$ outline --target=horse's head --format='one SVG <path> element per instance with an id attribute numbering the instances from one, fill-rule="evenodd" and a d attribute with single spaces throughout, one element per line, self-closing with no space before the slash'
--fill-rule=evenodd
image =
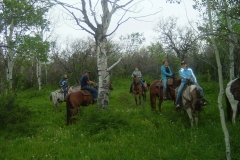
<path id="1" fill-rule="evenodd" d="M 140 81 L 138 76 L 136 75 L 134 75 L 134 83 L 136 84 L 140 84 Z"/>
<path id="2" fill-rule="evenodd" d="M 202 95 L 201 94 L 199 89 L 198 88 L 197 86 L 196 88 L 194 88 L 191 92 L 192 99 L 193 103 L 192 101 L 192 106 L 195 110 L 200 111 L 204 104 L 204 100 Z"/>

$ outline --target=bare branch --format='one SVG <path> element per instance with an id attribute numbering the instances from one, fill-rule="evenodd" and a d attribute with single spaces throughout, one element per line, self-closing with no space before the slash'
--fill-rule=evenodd
<path id="1" fill-rule="evenodd" d="M 106 70 L 109 71 L 119 63 L 122 59 L 123 58 L 119 58 L 117 62 L 116 62 L 111 66 Z"/>
<path id="2" fill-rule="evenodd" d="M 98 25 L 99 23 L 97 20 L 95 11 L 97 4 L 95 6 L 93 11 L 92 7 L 92 3 L 91 0 L 89 0 L 90 9 L 92 13 L 91 14 L 93 15 L 95 23 Z M 97 1 L 97 3 L 98 3 L 98 2 Z"/>

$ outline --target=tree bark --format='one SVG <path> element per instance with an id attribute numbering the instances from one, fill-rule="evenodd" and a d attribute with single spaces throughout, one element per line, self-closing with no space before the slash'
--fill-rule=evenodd
<path id="1" fill-rule="evenodd" d="M 235 79 L 234 68 L 234 45 L 235 47 L 234 43 L 237 44 L 237 40 L 235 35 L 233 33 L 233 29 L 231 20 L 229 16 L 228 15 L 229 11 L 228 9 L 228 5 L 226 1 L 227 0 L 224 0 L 224 3 L 226 15 L 227 24 L 229 32 L 230 32 L 229 37 L 230 40 L 229 45 L 229 58 L 230 64 L 229 62 L 230 76 L 230 81 L 234 79 Z"/>
<path id="2" fill-rule="evenodd" d="M 8 47 L 9 45 L 9 47 L 6 54 L 7 58 L 7 64 L 6 72 L 7 76 L 6 74 L 8 85 L 8 89 L 12 90 L 12 80 L 13 82 L 12 77 L 13 72 L 14 60 L 14 56 L 15 54 L 13 50 L 12 49 L 12 39 L 14 28 L 15 27 L 14 24 L 13 19 L 9 28 L 9 35 L 7 35 L 8 31 L 7 33 L 7 29 L 6 27 L 5 32 L 6 36 L 5 34 L 7 45 Z"/>
<path id="3" fill-rule="evenodd" d="M 214 38 L 212 34 L 211 36 L 210 36 L 214 51 L 215 51 L 216 60 L 218 68 L 219 84 L 220 90 L 218 96 L 218 108 L 219 108 L 221 124 L 223 132 L 225 137 L 226 151 L 226 156 L 227 160 L 231 160 L 230 144 L 229 135 L 226 125 L 225 119 L 224 112 L 222 104 L 222 100 L 224 92 L 223 83 L 222 70 L 222 66 L 220 60 L 219 52 Z M 209 0 L 207 0 L 207 6 L 209 21 L 210 28 L 210 33 L 213 33 L 213 27 L 212 20 L 211 9 Z"/>
<path id="4" fill-rule="evenodd" d="M 36 59 L 37 63 L 36 64 L 36 74 L 38 83 L 38 87 L 40 91 L 42 88 L 41 74 L 41 63 L 38 57 Z"/>

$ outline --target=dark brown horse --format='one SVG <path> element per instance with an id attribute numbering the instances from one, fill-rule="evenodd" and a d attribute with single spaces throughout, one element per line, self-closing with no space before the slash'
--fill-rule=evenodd
<path id="1" fill-rule="evenodd" d="M 156 110 L 156 100 L 158 97 L 159 101 L 158 105 L 160 113 L 161 111 L 161 107 L 163 100 L 163 86 L 161 81 L 159 80 L 155 80 L 157 81 L 152 82 L 150 86 L 150 92 L 151 108 L 154 110 Z M 175 104 L 176 96 L 176 88 L 181 84 L 181 80 L 182 79 L 178 78 L 179 79 L 173 78 L 173 84 L 171 85 L 167 85 L 166 92 L 167 101 L 168 100 L 173 100 Z"/>
<path id="2" fill-rule="evenodd" d="M 134 81 L 132 87 L 132 92 L 134 96 L 136 104 L 136 105 L 140 105 L 141 103 L 141 97 L 144 96 L 143 93 L 143 89 L 141 85 L 139 77 L 136 75 L 134 75 Z M 138 103 L 137 96 L 138 94 L 139 96 L 139 101 Z"/>
<path id="3" fill-rule="evenodd" d="M 75 123 L 74 116 L 76 116 L 78 112 L 78 108 L 81 106 L 87 106 L 91 104 L 94 104 L 93 96 L 92 95 L 89 91 L 85 89 L 81 89 L 80 91 L 74 92 L 71 93 L 67 95 L 66 99 L 66 103 L 67 121 L 67 125 L 70 124 Z M 109 83 L 109 89 L 112 90 L 113 90 L 113 87 L 111 83 Z M 96 86 L 95 88 L 97 89 L 98 87 Z"/>
<path id="4" fill-rule="evenodd" d="M 147 94 L 146 93 L 149 89 L 150 83 L 148 87 L 148 83 L 144 80 L 143 81 L 143 85 L 144 83 L 145 91 L 143 88 L 143 95 L 142 93 L 143 97 L 143 101 L 146 101 L 146 96 Z"/>

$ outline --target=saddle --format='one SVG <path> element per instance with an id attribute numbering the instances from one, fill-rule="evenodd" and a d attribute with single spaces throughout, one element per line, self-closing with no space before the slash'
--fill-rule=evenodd
<path id="1" fill-rule="evenodd" d="M 91 92 L 86 89 L 81 89 L 80 92 L 84 95 L 89 96 L 93 94 L 89 93 Z"/>
<path id="2" fill-rule="evenodd" d="M 172 86 L 173 84 L 173 78 L 168 78 L 167 82 L 167 86 Z M 162 88 L 163 87 L 162 80 L 159 80 L 156 84 L 157 89 L 158 88 Z"/>
<path id="3" fill-rule="evenodd" d="M 236 79 L 231 85 L 230 92 L 232 93 L 235 100 L 240 101 L 240 78 Z"/>

